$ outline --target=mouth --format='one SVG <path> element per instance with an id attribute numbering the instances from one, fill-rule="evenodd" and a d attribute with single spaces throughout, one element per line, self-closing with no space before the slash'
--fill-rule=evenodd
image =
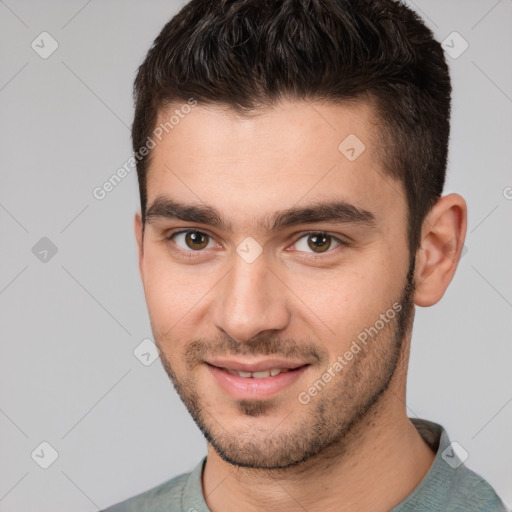
<path id="1" fill-rule="evenodd" d="M 286 369 L 274 368 L 269 370 L 252 372 L 241 371 L 227 368 L 223 368 L 228 372 L 233 375 L 237 375 L 243 378 L 255 378 L 259 379 L 263 378 L 274 377 L 280 374 L 285 372 L 294 371 L 295 369 L 289 370 L 291 369 Z"/>
<path id="2" fill-rule="evenodd" d="M 301 361 L 279 360 L 269 360 L 253 362 L 244 361 L 218 360 L 206 362 L 207 367 L 217 383 L 224 392 L 233 398 L 240 399 L 262 399 L 271 397 L 288 387 L 297 382 L 311 364 Z"/>

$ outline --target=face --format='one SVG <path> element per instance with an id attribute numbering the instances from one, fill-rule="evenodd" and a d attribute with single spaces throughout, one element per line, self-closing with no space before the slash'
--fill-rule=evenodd
<path id="1" fill-rule="evenodd" d="M 180 396 L 206 438 L 225 461 L 245 467 L 278 469 L 294 465 L 340 444 L 378 402 L 392 379 L 412 313 L 411 292 L 407 279 L 409 266 L 406 201 L 401 184 L 384 174 L 376 141 L 376 126 L 370 107 L 363 103 L 346 106 L 286 101 L 253 117 L 244 119 L 231 111 L 197 105 L 154 146 L 147 178 L 148 210 L 143 239 L 140 218 L 136 217 L 140 267 L 153 333 L 164 366 Z M 161 113 L 164 122 L 177 107 Z"/>

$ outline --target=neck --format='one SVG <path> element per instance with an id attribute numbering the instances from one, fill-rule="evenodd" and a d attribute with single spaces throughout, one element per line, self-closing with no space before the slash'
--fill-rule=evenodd
<path id="1" fill-rule="evenodd" d="M 260 470 L 236 467 L 222 460 L 212 446 L 208 445 L 208 455 L 203 474 L 203 492 L 208 506 L 212 512 L 234 512 L 242 509 L 248 512 L 283 509 L 293 512 L 337 511 L 384 512 L 388 511 L 409 495 L 428 472 L 435 456 L 406 415 L 405 404 L 405 386 L 392 381 L 376 406 L 343 440 L 301 464 L 281 470 Z"/>

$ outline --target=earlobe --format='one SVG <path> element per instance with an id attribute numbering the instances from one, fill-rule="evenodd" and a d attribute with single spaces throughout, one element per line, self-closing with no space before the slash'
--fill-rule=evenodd
<path id="1" fill-rule="evenodd" d="M 134 228 L 135 234 L 138 250 L 138 256 L 139 270 L 142 280 L 144 280 L 143 273 L 143 226 L 141 217 L 141 213 L 140 211 L 135 214 L 134 221 Z"/>
<path id="2" fill-rule="evenodd" d="M 416 254 L 415 283 L 416 283 L 414 301 L 419 306 L 431 306 L 438 302 L 444 294 L 455 273 L 463 249 L 467 226 L 467 208 L 465 200 L 459 194 L 449 194 L 440 198 L 431 210 L 423 222 L 420 246 Z"/>

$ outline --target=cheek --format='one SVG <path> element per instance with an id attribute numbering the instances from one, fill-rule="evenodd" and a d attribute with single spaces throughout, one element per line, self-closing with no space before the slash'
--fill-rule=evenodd
<path id="1" fill-rule="evenodd" d="M 160 330 L 168 330 L 180 321 L 184 316 L 198 300 L 196 283 L 190 273 L 184 272 L 182 268 L 172 264 L 158 251 L 148 250 L 144 258 L 144 290 L 149 314 L 153 326 Z"/>
<path id="2" fill-rule="evenodd" d="M 192 327 L 198 322 L 194 322 L 194 305 L 199 301 L 191 291 L 191 279 L 168 264 L 164 264 L 157 258 L 147 258 L 146 263 L 144 289 L 153 336 L 162 356 L 172 368 L 177 378 L 182 379 L 184 374 L 183 354 L 188 341 L 193 336 Z"/>
<path id="3" fill-rule="evenodd" d="M 145 252 L 144 261 L 144 291 L 152 329 L 156 342 L 166 354 L 168 358 L 177 359 L 177 354 L 182 353 L 190 340 L 204 332 L 211 323 L 207 318 L 215 291 L 215 286 L 226 270 L 214 270 L 209 266 L 176 264 L 161 248 L 151 247 Z"/>
<path id="4" fill-rule="evenodd" d="M 375 285 L 369 282 L 368 275 L 360 276 L 355 273 L 337 273 L 328 277 L 316 279 L 307 284 L 303 283 L 303 291 L 308 287 L 308 292 L 300 296 L 309 297 L 303 300 L 301 308 L 308 316 L 308 323 L 312 322 L 317 325 L 319 337 L 331 345 L 334 351 L 343 351 L 345 347 L 349 345 L 351 341 L 368 323 L 374 316 L 378 316 L 383 300 L 376 291 Z"/>
<path id="5" fill-rule="evenodd" d="M 336 350 L 341 350 L 365 328 L 373 325 L 400 297 L 407 265 L 405 258 L 391 254 L 392 251 L 382 248 L 358 256 L 354 261 L 346 262 L 336 269 L 312 272 L 300 276 L 294 275 L 290 286 L 302 300 L 298 306 L 304 313 L 306 323 L 316 325 L 318 335 L 326 343 L 331 339 L 330 345 Z"/>

